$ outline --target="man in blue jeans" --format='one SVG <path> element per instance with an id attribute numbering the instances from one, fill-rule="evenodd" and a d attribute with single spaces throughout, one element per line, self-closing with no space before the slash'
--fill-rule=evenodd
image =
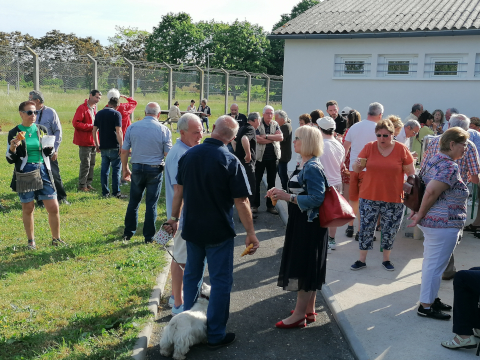
<path id="1" fill-rule="evenodd" d="M 157 203 L 160 195 L 163 176 L 164 158 L 172 147 L 171 131 L 158 121 L 160 114 L 160 107 L 155 101 L 147 104 L 145 111 L 145 118 L 132 124 L 127 130 L 122 148 L 121 155 L 124 179 L 131 179 L 130 199 L 125 218 L 125 227 L 123 237 L 124 241 L 130 240 L 136 231 L 138 222 L 138 209 L 145 190 L 146 193 L 146 210 L 143 231 L 146 244 L 151 242 L 156 231 L 155 224 L 157 213 Z M 131 158 L 132 170 L 130 171 L 128 164 L 128 156 L 131 148 Z"/>
<path id="2" fill-rule="evenodd" d="M 233 259 L 234 237 L 233 204 L 247 233 L 245 246 L 254 245 L 249 254 L 253 254 L 260 245 L 255 234 L 248 196 L 251 194 L 244 168 L 236 157 L 228 151 L 226 144 L 233 140 L 238 130 L 238 122 L 226 114 L 217 120 L 213 128 L 211 138 L 205 139 L 204 143 L 191 148 L 179 160 L 177 179 L 177 190 L 174 194 L 171 217 L 167 222 L 166 230 L 175 233 L 178 227 L 178 220 L 183 203 L 183 218 L 182 237 L 187 242 L 187 259 L 184 275 L 184 311 L 189 310 L 195 302 L 198 294 L 198 286 L 203 274 L 205 257 L 207 260 L 211 286 L 210 298 L 207 313 L 207 332 L 208 346 L 213 349 L 231 344 L 235 339 L 235 333 L 226 333 L 226 326 L 229 316 L 230 294 L 233 281 Z"/>
<path id="3" fill-rule="evenodd" d="M 120 199 L 128 197 L 120 193 L 120 153 L 123 143 L 122 120 L 121 114 L 116 109 L 119 103 L 119 98 L 112 97 L 109 101 L 106 108 L 98 112 L 95 118 L 92 132 L 97 154 L 101 153 L 102 160 L 101 167 L 101 178 L 102 194 L 107 199 L 110 195 L 108 180 L 111 165 L 112 169 L 112 188 L 113 196 Z M 99 140 L 97 137 L 97 130 L 99 133 Z"/>

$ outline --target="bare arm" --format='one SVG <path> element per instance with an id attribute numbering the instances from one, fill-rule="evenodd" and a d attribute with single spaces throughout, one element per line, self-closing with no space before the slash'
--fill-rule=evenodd
<path id="1" fill-rule="evenodd" d="M 174 187 L 174 194 L 172 204 L 172 211 L 171 216 L 173 217 L 180 218 L 181 210 L 183 206 L 183 185 L 176 184 Z M 166 223 L 165 230 L 173 235 L 175 234 L 178 228 L 178 220 L 174 220 L 168 219 Z"/>
<path id="2" fill-rule="evenodd" d="M 131 174 L 131 172 L 128 166 L 128 160 L 129 150 L 127 150 L 121 149 L 121 158 L 123 173 L 123 178 L 125 179 L 129 179 Z"/>
<path id="3" fill-rule="evenodd" d="M 92 133 L 96 149 L 97 153 L 98 152 L 100 151 L 97 136 L 98 127 L 97 126 L 93 126 Z"/>
<path id="4" fill-rule="evenodd" d="M 116 127 L 116 138 L 119 145 L 119 152 L 121 155 L 121 149 L 123 145 L 123 135 L 122 128 L 120 127 Z"/>
<path id="5" fill-rule="evenodd" d="M 234 200 L 235 206 L 238 212 L 241 221 L 246 231 L 247 235 L 245 240 L 245 244 L 247 247 L 251 244 L 253 244 L 253 248 L 249 251 L 249 255 L 254 254 L 259 247 L 259 242 L 256 236 L 253 224 L 252 215 L 250 208 L 250 203 L 247 197 L 243 197 L 241 198 L 235 198 Z"/>
<path id="6" fill-rule="evenodd" d="M 241 140 L 243 149 L 244 149 L 246 155 L 245 156 L 245 162 L 248 163 L 251 161 L 251 157 L 250 144 L 247 136 L 243 136 Z"/>
<path id="7" fill-rule="evenodd" d="M 346 155 L 351 146 L 351 142 L 350 142 L 346 140 L 345 140 L 343 144 L 345 151 L 345 153 Z"/>
<path id="8" fill-rule="evenodd" d="M 478 174 L 474 175 L 470 175 L 470 179 L 472 183 L 477 184 L 479 184 L 479 178 Z"/>
<path id="9" fill-rule="evenodd" d="M 411 162 L 413 163 L 407 165 L 403 165 L 403 170 L 404 172 L 407 176 L 415 174 L 415 169 L 414 162 Z"/>

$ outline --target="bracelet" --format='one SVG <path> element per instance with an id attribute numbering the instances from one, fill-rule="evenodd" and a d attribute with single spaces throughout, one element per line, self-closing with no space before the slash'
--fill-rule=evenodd
<path id="1" fill-rule="evenodd" d="M 289 201 L 293 203 L 296 197 L 296 195 L 292 194 L 291 193 Z"/>

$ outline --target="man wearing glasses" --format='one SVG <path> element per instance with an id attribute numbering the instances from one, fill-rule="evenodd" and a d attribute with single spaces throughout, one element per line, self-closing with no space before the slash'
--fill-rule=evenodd
<path id="1" fill-rule="evenodd" d="M 64 187 L 60 174 L 58 159 L 58 151 L 62 138 L 62 127 L 58 115 L 54 109 L 44 105 L 44 99 L 43 95 L 40 91 L 34 90 L 29 93 L 29 101 L 35 102 L 36 112 L 36 124 L 42 125 L 46 127 L 49 135 L 55 136 L 54 153 L 51 157 L 50 161 L 51 169 L 57 194 L 57 199 L 59 204 L 71 205 L 67 200 L 67 196 Z M 39 200 L 37 202 L 37 206 L 43 207 L 43 201 Z"/>
<path id="2" fill-rule="evenodd" d="M 404 144 L 410 149 L 410 138 L 417 135 L 420 129 L 420 125 L 418 121 L 416 120 L 411 119 L 406 122 L 403 127 L 398 136 L 396 136 L 396 141 L 400 142 Z"/>

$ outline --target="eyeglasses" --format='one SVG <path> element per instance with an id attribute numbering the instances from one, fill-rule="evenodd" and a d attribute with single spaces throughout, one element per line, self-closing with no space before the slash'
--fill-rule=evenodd
<path id="1" fill-rule="evenodd" d="M 20 111 L 23 113 L 27 114 L 29 116 L 36 114 L 36 111 L 29 110 L 27 111 Z"/>
<path id="2" fill-rule="evenodd" d="M 466 143 L 455 143 L 461 145 L 465 148 L 469 147 L 468 146 L 468 142 L 464 142 Z"/>
<path id="3" fill-rule="evenodd" d="M 379 138 L 383 136 L 385 138 L 389 137 L 391 134 L 390 135 L 386 134 L 377 134 L 375 135 Z"/>
<path id="4" fill-rule="evenodd" d="M 298 137 L 295 137 L 294 140 L 297 141 L 302 140 Z"/>

